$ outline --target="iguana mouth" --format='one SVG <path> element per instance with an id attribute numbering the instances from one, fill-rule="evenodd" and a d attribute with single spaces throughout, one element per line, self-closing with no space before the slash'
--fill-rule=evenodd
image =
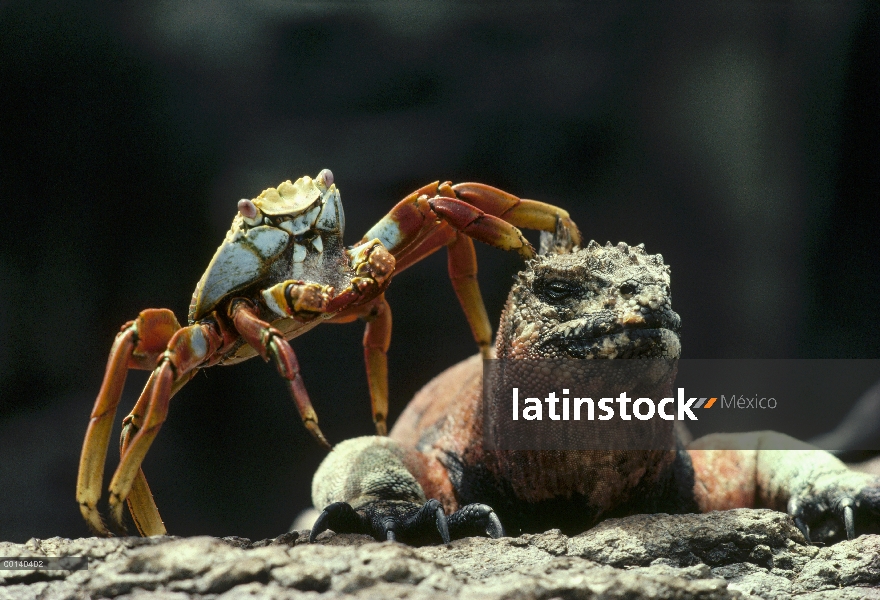
<path id="1" fill-rule="evenodd" d="M 652 311 L 647 314 L 629 314 L 623 315 L 610 311 L 592 314 L 560 325 L 542 341 L 541 345 L 555 350 L 555 354 L 581 359 L 650 358 L 678 358 L 680 354 L 680 337 L 681 321 L 678 314 L 670 310 Z"/>

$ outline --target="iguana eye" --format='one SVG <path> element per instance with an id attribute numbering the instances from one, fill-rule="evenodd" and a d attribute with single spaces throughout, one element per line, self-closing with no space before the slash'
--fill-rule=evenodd
<path id="1" fill-rule="evenodd" d="M 619 289 L 620 293 L 624 295 L 631 295 L 635 293 L 639 290 L 639 286 L 637 282 L 630 280 L 622 284 Z"/>
<path id="2" fill-rule="evenodd" d="M 575 284 L 566 280 L 557 279 L 545 282 L 539 287 L 539 295 L 546 301 L 552 303 L 560 303 L 578 294 L 580 288 Z"/>

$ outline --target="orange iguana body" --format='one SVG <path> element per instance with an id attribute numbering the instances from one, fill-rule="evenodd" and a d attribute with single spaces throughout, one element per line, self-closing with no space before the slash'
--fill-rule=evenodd
<path id="1" fill-rule="evenodd" d="M 312 530 L 312 537 L 324 530 L 370 533 L 379 539 L 397 539 L 413 543 L 429 543 L 463 536 L 544 531 L 553 527 L 575 534 L 608 517 L 650 512 L 682 513 L 759 506 L 789 512 L 807 538 L 832 540 L 880 525 L 880 479 L 851 471 L 831 455 L 802 443 L 799 450 L 758 450 L 781 445 L 782 434 L 767 432 L 709 435 L 686 446 L 677 438 L 672 421 L 654 420 L 667 447 L 644 450 L 491 450 L 484 447 L 482 361 L 476 356 L 451 367 L 431 381 L 412 399 L 387 438 L 365 436 L 339 444 L 323 463 L 313 480 L 313 502 L 324 511 Z M 646 255 L 642 247 L 599 245 L 592 241 L 586 248 L 569 253 L 542 255 L 530 262 L 515 282 L 501 318 L 495 349 L 499 359 L 589 358 L 604 359 L 679 357 L 680 318 L 671 309 L 668 268 L 659 255 Z"/>

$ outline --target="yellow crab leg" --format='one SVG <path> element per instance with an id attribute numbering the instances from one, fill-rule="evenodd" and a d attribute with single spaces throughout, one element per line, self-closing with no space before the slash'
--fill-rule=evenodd
<path id="1" fill-rule="evenodd" d="M 414 248 L 407 249 L 397 261 L 395 275 L 446 245 L 448 250 L 448 270 L 452 284 L 482 356 L 487 359 L 492 357 L 491 335 L 492 329 L 477 281 L 477 263 L 475 250 L 471 238 L 463 234 L 458 234 L 448 224 L 442 223 Z"/>
<path id="2" fill-rule="evenodd" d="M 83 445 L 77 483 L 77 501 L 83 516 L 92 530 L 97 534 L 107 536 L 112 535 L 103 522 L 96 506 L 101 494 L 105 461 L 113 422 L 129 368 L 154 368 L 158 356 L 163 350 L 172 336 L 180 327 L 172 312 L 164 309 L 149 309 L 140 313 L 137 319 L 125 324 L 117 336 L 110 353 L 104 379 L 93 409 Z"/>
<path id="3" fill-rule="evenodd" d="M 126 501 L 133 520 L 140 534 L 144 537 L 166 535 L 167 532 L 141 467 L 139 468 L 128 497 Z"/>
<path id="4" fill-rule="evenodd" d="M 392 317 L 390 308 L 383 294 L 372 304 L 373 308 L 365 318 L 367 322 L 363 341 L 364 353 L 374 421 L 378 435 L 382 436 L 387 435 L 388 389 L 388 379 L 387 352 L 390 345 L 392 326 Z"/>
<path id="5" fill-rule="evenodd" d="M 148 536 L 165 535 L 167 532 L 164 525 L 144 474 L 142 467 L 136 476 L 130 493 L 126 500 L 133 520 L 141 535 Z M 151 374 L 143 393 L 130 414 L 123 421 L 123 428 L 120 440 L 120 458 L 141 426 L 146 409 L 147 401 L 151 396 L 153 378 Z M 197 369 L 193 369 L 189 373 L 178 379 L 172 387 L 171 398 L 196 374 Z"/>
<path id="6" fill-rule="evenodd" d="M 522 199 L 487 185 L 476 183 L 462 183 L 451 186 L 452 195 L 471 204 L 482 211 L 500 218 L 517 227 L 555 233 L 558 220 L 563 228 L 567 230 L 574 245 L 581 245 L 581 236 L 579 230 L 570 217 L 568 212 L 558 207 L 534 200 Z"/>
<path id="7" fill-rule="evenodd" d="M 486 308 L 482 298 L 477 279 L 477 263 L 475 249 L 472 241 L 467 235 L 459 234 L 448 245 L 448 270 L 452 284 L 466 317 L 483 358 L 492 358 L 491 338 L 492 330 Z"/>
<path id="8" fill-rule="evenodd" d="M 146 412 L 143 425 L 127 445 L 109 487 L 110 494 L 109 501 L 111 522 L 120 530 L 124 530 L 122 523 L 123 502 L 129 495 L 144 458 L 165 420 L 175 381 L 180 378 L 188 380 L 188 374 L 221 346 L 222 338 L 212 325 L 203 323 L 185 327 L 176 332 L 169 342 L 163 355 L 138 403 Z M 137 498 L 139 504 L 143 498 Z"/>
<path id="9" fill-rule="evenodd" d="M 113 421 L 127 374 L 127 363 L 136 338 L 136 333 L 133 328 L 129 328 L 118 335 L 111 350 L 105 377 L 93 410 L 85 438 L 81 455 L 77 486 L 77 499 L 83 516 L 94 533 L 106 536 L 110 535 L 97 509 L 97 503 L 101 496 L 104 467 Z"/>

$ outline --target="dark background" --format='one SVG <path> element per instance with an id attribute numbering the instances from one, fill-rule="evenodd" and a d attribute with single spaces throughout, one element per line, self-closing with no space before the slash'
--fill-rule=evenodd
<path id="1" fill-rule="evenodd" d="M 479 181 L 567 208 L 587 238 L 645 244 L 672 265 L 675 307 L 684 319 L 684 356 L 703 358 L 879 357 L 877 328 L 880 168 L 880 12 L 875 2 L 617 2 L 580 5 L 535 3 L 457 4 L 442 1 L 362 5 L 216 0 L 209 2 L 0 2 L 0 199 L 4 221 L 0 262 L 0 539 L 87 535 L 73 496 L 80 445 L 111 343 L 120 325 L 146 307 L 169 307 L 183 320 L 192 291 L 236 212 L 236 201 L 286 180 L 332 168 L 345 205 L 348 243 L 353 243 L 403 195 L 432 180 Z M 297 512 L 309 504 L 311 475 L 324 454 L 305 432 L 274 368 L 257 361 L 205 371 L 176 396 L 166 423 L 144 466 L 170 533 L 270 537 L 284 532 Z M 390 355 L 392 419 L 427 379 L 476 351 L 438 254 L 397 278 L 387 294 L 395 315 Z M 361 350 L 362 325 L 322 326 L 293 342 L 324 431 L 332 441 L 372 432 Z M 479 247 L 482 291 L 491 316 L 496 320 L 513 275 L 522 263 L 514 256 Z M 117 419 L 133 404 L 147 374 L 133 371 Z M 108 472 L 119 459 L 111 446 Z"/>

